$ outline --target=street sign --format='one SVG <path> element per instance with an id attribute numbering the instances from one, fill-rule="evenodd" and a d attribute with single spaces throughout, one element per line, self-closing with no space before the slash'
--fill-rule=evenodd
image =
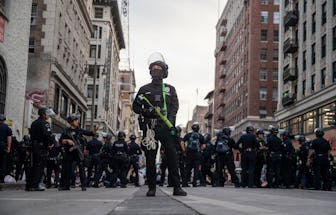
<path id="1" fill-rule="evenodd" d="M 2 16 L 0 16 L 0 42 L 2 42 L 3 44 L 4 40 L 5 28 L 5 18 Z"/>

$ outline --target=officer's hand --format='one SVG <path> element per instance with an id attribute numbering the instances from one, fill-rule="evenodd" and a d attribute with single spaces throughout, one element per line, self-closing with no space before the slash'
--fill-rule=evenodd
<path id="1" fill-rule="evenodd" d="M 74 145 L 74 141 L 70 140 L 67 141 L 68 145 Z"/>

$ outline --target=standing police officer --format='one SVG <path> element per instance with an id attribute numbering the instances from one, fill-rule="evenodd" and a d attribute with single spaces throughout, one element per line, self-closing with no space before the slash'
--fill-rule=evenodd
<path id="1" fill-rule="evenodd" d="M 90 181 L 91 183 L 92 171 L 94 167 L 94 182 L 93 187 L 98 187 L 98 179 L 100 168 L 101 161 L 100 158 L 100 153 L 103 146 L 103 143 L 99 140 L 98 139 L 99 136 L 96 132 L 93 139 L 89 141 L 86 147 L 86 149 L 89 153 L 89 164 L 88 169 L 87 186 L 89 187 L 91 186 Z"/>
<path id="2" fill-rule="evenodd" d="M 178 172 L 178 168 L 176 160 L 176 153 L 175 140 L 170 129 L 163 120 L 158 118 L 157 114 L 153 108 L 149 104 L 139 97 L 141 95 L 145 96 L 153 105 L 159 107 L 161 110 L 163 115 L 167 116 L 167 117 L 174 126 L 179 105 L 175 88 L 173 86 L 163 83 L 163 79 L 168 77 L 168 67 L 160 53 L 155 53 L 150 56 L 149 62 L 149 68 L 152 78 L 152 82 L 140 88 L 133 104 L 133 108 L 134 112 L 140 115 L 139 120 L 140 128 L 143 132 L 144 136 L 143 137 L 142 143 L 146 158 L 146 166 L 147 164 L 146 172 L 149 190 L 146 196 L 155 196 L 156 188 L 156 173 L 155 160 L 158 148 L 158 139 L 164 147 L 168 162 L 168 168 L 171 176 L 174 189 L 173 195 L 181 195 L 185 196 L 187 194 L 180 187 L 180 177 Z"/>
<path id="3" fill-rule="evenodd" d="M 79 127 L 78 117 L 76 114 L 72 114 L 67 118 L 67 122 L 71 125 L 69 127 L 65 128 L 60 138 L 60 142 L 63 147 L 63 155 L 61 177 L 61 181 L 60 185 L 59 190 L 70 190 L 70 180 L 72 172 L 72 166 L 74 162 L 77 162 L 79 169 L 81 185 L 82 191 L 86 191 L 86 180 L 84 168 L 84 159 L 83 148 L 86 141 L 83 135 L 90 136 L 94 136 L 98 128 L 96 126 L 94 132 L 87 131 Z"/>
<path id="4" fill-rule="evenodd" d="M 187 180 L 190 180 L 191 174 L 191 170 L 194 169 L 193 179 L 192 183 L 193 187 L 197 187 L 197 180 L 198 178 L 201 174 L 200 170 L 201 158 L 201 148 L 204 148 L 204 143 L 205 145 L 203 134 L 202 136 L 199 132 L 200 128 L 198 122 L 194 122 L 191 128 L 192 128 L 192 132 L 187 133 L 183 138 L 183 142 L 186 143 L 187 141 L 187 147 L 186 166 L 186 170 Z"/>
<path id="5" fill-rule="evenodd" d="M 225 180 L 224 175 L 223 177 L 224 171 L 224 167 L 226 166 L 231 176 L 231 180 L 235 187 L 239 187 L 240 186 L 238 177 L 237 176 L 235 171 L 235 167 L 233 157 L 233 149 L 237 147 L 236 146 L 235 141 L 230 137 L 231 133 L 231 129 L 229 127 L 225 127 L 217 136 L 217 139 L 215 144 L 216 160 L 216 181 L 215 186 L 224 186 Z"/>
<path id="6" fill-rule="evenodd" d="M 275 188 L 279 188 L 280 178 L 281 165 L 282 149 L 282 143 L 281 139 L 277 136 L 278 132 L 278 128 L 274 126 L 272 126 L 270 130 L 271 133 L 267 140 L 267 145 L 269 149 L 270 155 L 267 173 L 268 177 L 268 186 Z"/>
<path id="7" fill-rule="evenodd" d="M 256 161 L 256 151 L 258 147 L 258 143 L 256 139 L 256 137 L 253 133 L 255 129 L 251 126 L 246 127 L 246 134 L 243 134 L 240 138 L 237 143 L 240 149 L 242 154 L 241 158 L 242 174 L 242 182 L 241 180 L 242 187 L 246 187 L 246 183 L 247 184 L 249 188 L 253 188 L 254 184 L 254 173 Z M 248 174 L 248 179 L 247 177 Z"/>
<path id="8" fill-rule="evenodd" d="M 6 174 L 8 156 L 10 152 L 12 140 L 12 131 L 6 123 L 5 125 L 5 122 L 6 118 L 4 114 L 0 114 L 0 183 L 4 183 L 4 178 Z"/>
<path id="9" fill-rule="evenodd" d="M 211 181 L 211 185 L 214 185 L 214 179 L 215 181 L 214 175 L 211 171 L 211 167 L 213 163 L 212 160 L 212 156 L 214 153 L 214 146 L 211 141 L 211 136 L 209 133 L 205 133 L 204 136 L 204 140 L 205 144 L 203 149 L 202 150 L 202 154 L 201 171 L 202 173 L 201 186 L 206 186 L 206 179 L 207 175 L 209 177 Z"/>
<path id="10" fill-rule="evenodd" d="M 136 138 L 137 137 L 133 134 L 131 135 L 130 136 L 130 142 L 128 145 L 129 149 L 130 165 L 131 166 L 132 166 L 134 171 L 135 177 L 134 185 L 137 186 L 139 186 L 139 157 L 141 154 L 141 150 L 139 145 L 135 142 Z"/>
<path id="11" fill-rule="evenodd" d="M 104 183 L 106 188 L 112 187 L 112 179 L 111 175 L 113 170 L 112 169 L 113 165 L 112 167 L 113 160 L 112 162 L 113 155 L 112 148 L 113 143 L 111 142 L 112 136 L 111 134 L 104 134 L 103 137 L 104 144 L 101 150 L 100 154 L 101 162 L 99 172 L 97 179 L 95 179 L 95 183 L 94 187 L 98 187 L 98 184 L 103 173 L 105 170 L 105 180 L 103 180 L 109 183 Z"/>
<path id="12" fill-rule="evenodd" d="M 262 185 L 261 176 L 262 176 L 262 172 L 264 165 L 267 165 L 268 157 L 268 148 L 264 139 L 264 132 L 262 129 L 258 129 L 257 132 L 256 132 L 258 145 L 256 162 L 255 177 L 254 181 L 256 186 L 259 187 L 263 186 Z"/>
<path id="13" fill-rule="evenodd" d="M 127 182 L 127 175 L 129 164 L 128 153 L 128 146 L 125 140 L 126 136 L 125 132 L 121 131 L 119 131 L 117 136 L 118 140 L 114 142 L 112 146 L 113 160 L 113 164 L 112 183 L 112 187 L 116 187 L 117 177 L 119 176 L 121 184 L 121 188 L 126 188 Z"/>
<path id="14" fill-rule="evenodd" d="M 282 156 L 282 164 L 281 162 L 282 170 L 282 177 L 284 186 L 288 189 L 289 188 L 290 188 L 291 183 L 292 171 L 293 167 L 292 163 L 293 157 L 295 150 L 290 139 L 290 134 L 288 131 L 284 131 L 282 134 L 283 143 Z"/>
<path id="15" fill-rule="evenodd" d="M 331 153 L 331 148 L 330 144 L 327 140 L 323 138 L 324 134 L 324 131 L 320 128 L 316 128 L 315 130 L 316 138 L 312 142 L 311 148 L 309 150 L 308 158 L 307 162 L 307 166 L 310 166 L 311 159 L 314 152 L 315 152 L 315 160 L 313 161 L 314 179 L 314 188 L 318 190 L 319 189 L 321 188 L 321 182 L 320 178 L 322 177 L 323 185 L 323 190 L 331 190 L 331 186 L 330 182 L 329 173 L 330 164 L 328 159 Z"/>
<path id="16" fill-rule="evenodd" d="M 296 186 L 299 188 L 303 189 L 307 189 L 308 182 L 310 177 L 309 169 L 306 165 L 308 156 L 309 148 L 310 146 L 306 143 L 306 139 L 302 134 L 298 139 L 300 147 L 298 153 L 299 164 L 298 169 L 298 173 L 296 181 Z"/>
<path id="17" fill-rule="evenodd" d="M 51 109 L 44 107 L 38 110 L 39 118 L 32 123 L 30 130 L 30 134 L 32 145 L 32 166 L 27 176 L 26 185 L 26 191 L 44 191 L 44 187 L 43 189 L 39 184 L 42 178 L 44 167 L 45 167 L 48 155 L 48 146 L 55 144 L 55 140 L 52 134 L 49 122 L 46 122 L 51 116 L 55 114 Z"/>

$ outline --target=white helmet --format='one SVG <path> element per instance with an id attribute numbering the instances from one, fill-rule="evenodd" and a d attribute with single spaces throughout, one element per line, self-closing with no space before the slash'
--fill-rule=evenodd
<path id="1" fill-rule="evenodd" d="M 164 58 L 162 54 L 158 52 L 155 52 L 153 53 L 149 56 L 148 61 L 149 70 L 151 70 L 151 69 L 153 65 L 157 65 L 161 67 L 162 68 L 164 73 L 163 78 L 167 78 L 168 74 L 168 66 L 165 62 Z"/>

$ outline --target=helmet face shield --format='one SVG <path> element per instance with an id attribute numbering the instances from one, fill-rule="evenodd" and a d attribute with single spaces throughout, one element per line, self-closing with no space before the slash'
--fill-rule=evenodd
<path id="1" fill-rule="evenodd" d="M 56 115 L 54 111 L 50 108 L 46 110 L 45 114 L 51 116 L 52 116 Z"/>
<path id="2" fill-rule="evenodd" d="M 168 66 L 166 63 L 162 54 L 158 52 L 155 52 L 149 56 L 148 60 L 147 64 L 148 63 L 149 70 L 151 71 L 151 75 L 157 78 L 159 77 L 166 78 L 168 77 Z M 153 69 L 153 66 L 156 65 L 160 67 L 161 69 L 162 70 Z M 163 73 L 161 74 L 157 74 L 158 71 L 160 71 Z M 156 74 L 154 74 L 154 71 L 156 71 Z"/>

